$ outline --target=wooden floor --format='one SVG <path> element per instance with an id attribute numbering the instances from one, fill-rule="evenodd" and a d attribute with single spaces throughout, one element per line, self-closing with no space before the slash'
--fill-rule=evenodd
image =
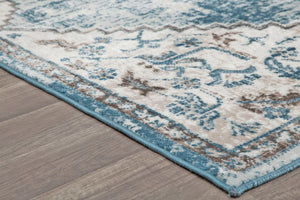
<path id="1" fill-rule="evenodd" d="M 228 199 L 227 194 L 207 181 L 146 148 L 115 130 L 54 97 L 9 74 L 0 69 L 0 200 L 55 199 L 72 199 L 77 200 L 81 199 L 96 200 L 130 199 L 173 200 L 179 199 L 188 200 L 197 200 L 201 199 L 208 200 Z M 238 199 L 249 200 L 300 200 L 300 168 L 292 172 L 245 193 Z"/>

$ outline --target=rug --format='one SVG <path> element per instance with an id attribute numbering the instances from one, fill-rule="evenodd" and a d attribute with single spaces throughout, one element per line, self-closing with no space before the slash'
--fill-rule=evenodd
<path id="1" fill-rule="evenodd" d="M 197 0 L 193 1 L 179 0 L 112 0 L 108 1 L 90 0 L 1 0 L 0 5 L 0 64 L 2 68 L 68 103 L 107 124 L 167 158 L 210 181 L 233 196 L 239 196 L 245 191 L 255 187 L 297 168 L 300 164 L 300 59 L 299 55 L 300 43 L 300 2 L 296 0 L 266 0 L 262 1 L 248 0 Z"/>

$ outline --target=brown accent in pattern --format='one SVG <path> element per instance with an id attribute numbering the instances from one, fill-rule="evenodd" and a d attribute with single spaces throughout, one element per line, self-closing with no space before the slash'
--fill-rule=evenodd
<path id="1" fill-rule="evenodd" d="M 26 64 L 34 69 L 37 65 L 38 67 L 38 62 L 44 63 L 52 68 L 43 71 L 43 72 L 72 87 L 75 88 L 76 84 L 80 83 L 87 86 L 91 86 L 104 94 L 100 97 L 95 98 L 90 94 L 86 92 L 90 89 L 81 89 L 77 88 L 78 91 L 83 92 L 87 96 L 111 107 L 135 119 L 140 121 L 144 124 L 149 127 L 184 146 L 209 158 L 214 161 L 226 166 L 231 170 L 238 171 L 246 169 L 252 166 L 257 163 L 259 156 L 252 158 L 245 156 L 239 156 L 239 152 L 232 153 L 213 145 L 207 141 L 196 136 L 188 131 L 177 125 L 173 123 L 166 118 L 146 108 L 128 100 L 118 96 L 112 93 L 84 80 L 77 75 L 71 72 L 66 71 L 62 68 L 58 68 L 52 64 L 45 61 L 35 56 L 25 52 L 26 56 L 21 57 L 19 53 L 14 55 L 13 56 L 13 52 L 10 52 L 12 57 L 18 60 L 22 60 Z M 168 120 L 169 122 L 165 127 L 156 128 L 152 123 L 148 123 L 147 119 L 137 118 L 133 111 L 135 110 L 146 111 L 150 115 L 160 118 L 162 120 Z M 240 153 L 249 149 L 253 146 L 257 146 L 264 143 L 268 138 L 261 138 L 257 141 L 254 141 L 247 146 L 240 150 Z M 186 137 L 181 139 L 175 138 L 168 134 L 172 129 L 181 131 Z M 6 46 L 10 45 L 11 47 L 16 48 L 16 52 L 23 51 L 17 47 L 13 44 L 6 42 L 8 41 L 1 40 L 5 45 L 0 46 L 0 49 L 5 53 L 10 53 L 6 51 Z M 193 140 L 191 139 L 196 139 L 200 141 L 204 144 L 204 147 L 196 148 L 188 144 L 187 142 Z M 226 164 L 226 161 L 229 162 L 234 159 L 237 162 L 241 161 L 245 166 L 238 168 L 232 168 L 231 164 Z M 221 152 L 225 154 L 224 156 L 217 156 L 209 155 L 205 152 L 205 148 L 210 149 L 217 152 Z M 73 83 L 70 83 L 63 79 L 66 75 L 70 76 L 74 76 L 75 79 Z M 121 105 L 126 103 L 127 104 L 131 104 L 135 107 L 131 110 L 125 110 Z M 63 72 L 63 75 L 58 75 L 54 76 L 51 74 L 51 70 L 58 70 Z M 120 102 L 114 103 L 108 102 L 105 100 L 112 97 Z M 28 63 L 26 58 L 30 58 L 37 61 L 34 66 L 32 63 Z M 279 132 L 274 132 L 267 137 L 273 136 L 274 139 Z M 293 138 L 299 140 L 299 136 L 296 136 Z M 283 147 L 286 145 L 280 145 Z"/>
<path id="2" fill-rule="evenodd" d="M 217 41 L 222 39 L 221 38 L 219 35 L 218 35 L 214 33 L 212 33 L 213 39 Z"/>
<path id="3" fill-rule="evenodd" d="M 161 60 L 165 60 L 166 58 L 164 56 L 168 55 L 168 52 L 164 52 L 160 55 L 162 56 L 146 56 L 148 55 L 143 56 L 143 59 L 151 59 L 159 61 Z M 174 55 L 167 57 L 168 58 L 174 57 L 172 56 Z"/>
<path id="4" fill-rule="evenodd" d="M 258 114 L 262 114 L 264 112 L 260 109 L 256 108 L 256 106 L 251 104 L 245 104 L 241 105 L 241 107 L 246 109 L 250 111 Z"/>
<path id="5" fill-rule="evenodd" d="M 194 151 L 210 159 L 215 162 L 220 163 L 230 169 L 234 171 L 237 171 L 244 170 L 256 164 L 257 162 L 255 158 L 253 158 L 245 156 L 240 156 L 236 153 L 227 152 L 209 143 L 206 143 L 205 146 L 197 147 L 193 147 L 187 144 L 186 142 L 190 141 L 192 139 L 199 139 L 202 143 L 203 141 L 204 140 L 200 140 L 198 137 L 195 137 L 184 140 L 180 140 L 172 139 Z M 209 155 L 206 150 L 208 147 L 214 151 L 218 152 L 222 151 L 221 152 L 225 155 L 217 157 Z M 234 159 L 238 162 L 241 162 L 245 165 L 243 166 L 237 166 L 234 169 L 230 163 L 224 163 L 224 161 L 229 161 Z"/>
<path id="6" fill-rule="evenodd" d="M 270 100 L 275 101 L 289 101 L 296 98 L 297 97 L 299 97 L 300 95 L 299 93 L 291 92 L 291 91 L 286 95 L 284 95 L 284 96 L 277 92 L 272 94 L 264 94 L 266 93 L 260 94 L 261 95 L 255 97 L 254 99 L 250 99 L 244 96 L 241 97 L 241 100 L 245 102 L 250 101 L 266 101 Z M 298 102 L 288 102 L 293 105 L 297 105 Z M 250 94 L 249 97 L 251 96 Z"/>
<path id="7" fill-rule="evenodd" d="M 156 68 L 155 68 L 151 65 L 146 65 L 145 68 L 150 69 L 152 69 L 153 72 L 159 72 L 161 70 Z"/>
<path id="8" fill-rule="evenodd" d="M 65 64 L 65 66 L 67 66 L 77 70 L 82 69 L 84 69 L 85 70 L 89 65 L 86 63 L 81 62 L 83 61 L 77 60 L 76 59 L 75 63 L 71 64 Z"/>
<path id="9" fill-rule="evenodd" d="M 293 99 L 295 99 L 298 97 L 300 97 L 300 93 L 298 93 L 290 91 L 287 95 L 282 95 L 279 93 L 278 92 L 273 94 L 264 94 L 264 93 L 257 96 L 254 98 L 250 98 L 253 96 L 250 94 L 248 97 L 244 96 L 241 97 L 241 101 L 245 102 L 258 101 L 271 101 L 269 104 L 271 104 L 275 106 L 277 105 L 276 103 L 272 103 L 272 101 L 274 101 L 280 102 L 284 101 L 287 102 L 283 104 L 279 104 L 283 107 L 285 107 L 288 105 L 296 106 L 297 105 L 300 103 L 300 101 L 293 101 Z M 249 103 L 250 104 L 243 104 L 239 106 L 252 112 L 260 114 L 263 113 L 263 112 L 258 105 L 253 104 Z"/>
<path id="10" fill-rule="evenodd" d="M 183 43 L 187 45 L 194 46 L 198 44 L 193 41 L 186 39 L 188 40 L 184 40 Z"/>
<path id="11" fill-rule="evenodd" d="M 225 37 L 223 43 L 227 46 L 229 46 L 229 43 L 235 41 L 236 41 L 236 39 L 226 38 Z"/>
<path id="12" fill-rule="evenodd" d="M 257 57 L 249 54 L 245 52 L 238 51 L 232 50 L 234 49 L 229 49 L 229 50 L 238 54 L 240 54 L 246 57 L 253 58 L 251 59 L 256 59 Z"/>
<path id="13" fill-rule="evenodd" d="M 135 78 L 133 72 L 128 71 L 126 75 L 122 79 L 122 83 L 120 84 L 119 85 L 123 87 L 131 87 L 131 89 L 135 90 L 139 90 L 141 95 L 146 96 L 150 92 L 152 92 L 160 90 L 165 90 L 167 89 L 159 86 L 150 86 L 148 82 L 148 80 L 142 80 L 139 78 Z"/>
<path id="14" fill-rule="evenodd" d="M 229 36 L 241 33 L 243 32 L 228 32 L 220 35 L 213 33 L 212 34 L 213 39 L 216 41 L 222 40 L 223 44 L 224 44 L 228 47 L 230 42 L 235 41 L 237 40 L 235 39 L 234 39 L 227 37 L 223 37 L 225 36 Z"/>
<path id="15" fill-rule="evenodd" d="M 255 59 L 258 57 L 254 56 L 253 56 L 245 52 L 237 51 L 234 49 L 230 47 L 230 43 L 234 41 L 236 41 L 236 39 L 227 37 L 224 36 L 229 36 L 242 33 L 243 32 L 226 32 L 226 33 L 218 35 L 219 34 L 212 33 L 212 37 L 217 43 L 217 45 L 218 47 L 226 49 L 230 51 L 244 56 L 250 58 Z M 215 43 L 210 42 L 207 44 L 216 45 Z"/>
<path id="16" fill-rule="evenodd" d="M 142 30 L 149 30 L 153 32 L 159 32 L 166 29 L 172 30 L 178 32 L 182 32 L 186 30 L 193 29 L 195 29 L 205 31 L 217 28 L 221 28 L 225 29 L 230 30 L 240 27 L 247 27 L 252 28 L 258 30 L 262 30 L 267 28 L 271 26 L 279 27 L 283 29 L 290 29 L 300 25 L 300 21 L 290 25 L 285 25 L 275 22 L 270 22 L 266 24 L 257 26 L 252 24 L 241 21 L 228 26 L 227 25 L 215 23 L 205 28 L 203 28 L 193 25 L 182 28 L 179 28 L 171 25 L 167 25 L 157 29 L 145 26 L 141 26 L 135 29 L 131 29 L 120 28 L 110 31 L 106 31 L 103 29 L 97 28 L 93 28 L 89 30 L 85 31 L 82 31 L 78 29 L 74 28 L 62 31 L 53 29 L 38 29 L 30 28 L 32 29 L 12 28 L 8 28 L 4 30 L 13 31 L 21 31 L 28 30 L 33 31 L 54 32 L 60 34 L 64 34 L 72 32 L 83 34 L 89 33 L 94 31 L 98 31 L 104 34 L 108 35 L 117 32 L 122 31 L 120 32 L 133 33 Z"/>
<path id="17" fill-rule="evenodd" d="M 14 9 L 8 13 L 10 14 L 4 15 L 7 16 L 7 19 L 3 21 L 5 23 L 2 25 L 0 25 L 0 30 L 3 30 L 3 27 L 7 26 L 8 24 L 9 26 L 9 22 L 12 18 L 13 20 L 12 16 L 17 9 L 16 6 L 15 8 L 16 3 L 12 1 L 5 1 L 5 2 L 10 4 L 10 6 Z"/>
<path id="18" fill-rule="evenodd" d="M 42 40 L 36 41 L 37 44 L 44 45 L 57 45 L 53 47 L 57 48 L 61 47 L 63 48 L 67 51 L 70 52 L 70 51 L 78 49 L 78 46 L 86 46 L 89 44 L 83 43 L 76 45 L 75 46 L 74 42 L 67 42 L 66 40 L 60 39 L 56 39 L 52 40 Z"/>
<path id="19" fill-rule="evenodd" d="M 245 147 L 240 150 L 240 152 L 246 152 L 252 149 L 256 149 L 259 148 L 260 145 L 264 145 L 267 142 L 272 144 L 273 148 L 272 149 L 268 149 L 264 151 L 260 154 L 260 158 L 263 159 L 267 159 L 286 149 L 290 146 L 296 144 L 298 144 L 300 141 L 300 135 L 292 130 L 284 128 L 280 130 L 284 130 L 289 132 L 288 133 L 290 134 L 292 140 L 288 142 L 286 141 L 276 141 L 276 140 L 280 135 L 281 134 L 280 131 L 275 132 L 262 139 L 260 139 L 256 142 Z M 297 125 L 300 121 L 298 121 L 293 124 Z"/>
<path id="20" fill-rule="evenodd" d="M 154 67 L 152 66 L 154 65 L 148 64 L 148 65 L 144 62 L 140 62 L 136 64 L 139 65 L 145 65 L 143 66 L 147 69 L 152 69 L 153 72 L 158 72 L 161 70 Z"/>

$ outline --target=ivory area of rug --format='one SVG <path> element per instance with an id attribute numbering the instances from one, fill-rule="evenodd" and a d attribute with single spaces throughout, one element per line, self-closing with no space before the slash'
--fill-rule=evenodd
<path id="1" fill-rule="evenodd" d="M 41 0 L 1 0 L 0 5 L 0 64 L 3 69 L 60 98 L 84 112 L 91 115 L 182 166 L 207 179 L 233 196 L 238 196 L 245 191 L 264 183 L 294 169 L 300 165 L 300 59 L 299 55 L 300 43 L 300 0 L 197 0 L 193 1 L 179 0 Z"/>

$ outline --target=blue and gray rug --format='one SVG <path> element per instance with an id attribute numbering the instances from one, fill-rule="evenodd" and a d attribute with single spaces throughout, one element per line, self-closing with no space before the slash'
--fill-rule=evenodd
<path id="1" fill-rule="evenodd" d="M 108 1 L 90 0 L 0 0 L 0 66 L 11 73 L 60 98 L 86 113 L 95 117 L 182 166 L 204 177 L 226 191 L 232 196 L 239 196 L 245 191 L 264 183 L 296 168 L 300 165 L 300 34 L 300 0 L 266 0 L 262 1 L 248 0 L 197 0 L 193 1 L 179 0 L 112 0 Z"/>

